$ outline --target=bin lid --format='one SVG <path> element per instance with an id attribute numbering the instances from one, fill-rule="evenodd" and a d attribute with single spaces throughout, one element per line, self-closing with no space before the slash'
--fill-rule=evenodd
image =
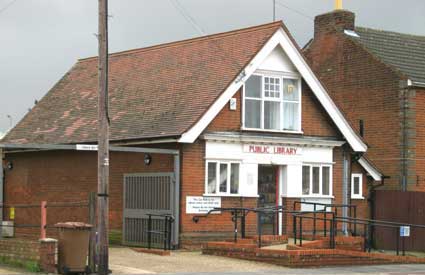
<path id="1" fill-rule="evenodd" d="M 59 222 L 60 223 L 56 223 L 54 226 L 58 228 L 79 229 L 89 229 L 93 227 L 93 225 L 81 222 Z"/>

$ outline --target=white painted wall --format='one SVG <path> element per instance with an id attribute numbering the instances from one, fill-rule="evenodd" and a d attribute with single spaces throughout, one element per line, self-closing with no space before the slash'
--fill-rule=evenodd
<path id="1" fill-rule="evenodd" d="M 298 71 L 290 60 L 288 56 L 280 46 L 278 45 L 261 64 L 258 68 L 260 70 L 268 70 L 272 71 L 289 72 L 295 73 Z"/>
<path id="2" fill-rule="evenodd" d="M 244 196 L 258 196 L 258 164 L 281 165 L 281 182 L 280 195 L 286 197 L 302 197 L 302 167 L 303 163 L 322 163 L 331 164 L 333 161 L 332 147 L 323 147 L 303 146 L 300 155 L 281 155 L 250 153 L 244 152 L 243 147 L 244 143 L 231 143 L 212 141 L 206 141 L 206 160 L 226 160 L 239 161 L 241 164 L 241 172 L 240 193 Z M 284 138 L 281 142 L 284 143 Z"/>

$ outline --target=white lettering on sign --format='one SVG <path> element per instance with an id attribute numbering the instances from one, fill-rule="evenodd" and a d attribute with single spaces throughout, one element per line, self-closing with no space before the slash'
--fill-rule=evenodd
<path id="1" fill-rule="evenodd" d="M 93 145 L 81 144 L 77 144 L 76 147 L 77 150 L 88 151 L 97 151 L 98 149 L 98 145 Z"/>
<path id="2" fill-rule="evenodd" d="M 410 237 L 410 226 L 400 226 L 400 237 Z"/>
<path id="3" fill-rule="evenodd" d="M 186 199 L 186 214 L 205 214 L 209 211 L 215 208 L 220 208 L 221 206 L 221 198 L 219 197 L 213 197 L 191 196 L 187 196 Z M 218 212 L 212 212 L 215 213 L 220 213 Z"/>
<path id="4" fill-rule="evenodd" d="M 302 151 L 302 149 L 298 147 L 283 146 L 267 145 L 253 145 L 245 144 L 244 147 L 244 152 L 248 153 L 265 154 L 290 155 L 288 156 L 295 155 L 301 155 Z"/>

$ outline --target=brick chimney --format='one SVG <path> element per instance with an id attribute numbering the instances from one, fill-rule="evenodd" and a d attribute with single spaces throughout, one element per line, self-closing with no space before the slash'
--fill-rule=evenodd
<path id="1" fill-rule="evenodd" d="M 327 34 L 334 32 L 342 32 L 345 30 L 354 30 L 355 26 L 355 13 L 345 10 L 334 10 L 334 11 L 320 15 L 315 17 L 314 30 L 314 37 L 317 38 L 322 35 Z"/>

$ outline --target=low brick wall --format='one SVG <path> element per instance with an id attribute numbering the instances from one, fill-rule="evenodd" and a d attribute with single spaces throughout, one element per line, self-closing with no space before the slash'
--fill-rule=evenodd
<path id="1" fill-rule="evenodd" d="M 52 273 L 56 273 L 56 260 L 57 244 L 57 240 L 53 239 L 45 239 L 37 241 L 32 240 L 9 238 L 0 239 L 0 257 L 3 261 L 24 264 L 30 262 L 37 263 L 41 270 L 47 272 Z"/>
<path id="2" fill-rule="evenodd" d="M 203 254 L 221 256 L 269 263 L 289 267 L 308 267 L 325 266 L 348 265 L 394 264 L 397 263 L 402 264 L 425 263 L 425 259 L 407 256 L 398 256 L 376 253 L 368 253 L 350 250 L 332 249 L 289 250 L 281 250 L 257 248 L 255 244 L 246 244 L 223 242 L 212 242 L 206 244 L 202 250 Z"/>
<path id="3" fill-rule="evenodd" d="M 338 236 L 335 239 L 335 248 L 341 250 L 360 251 L 364 251 L 364 237 Z M 322 249 L 330 249 L 330 242 L 329 237 L 323 237 L 318 240 L 306 242 L 303 242 L 302 246 L 298 245 L 290 244 L 286 245 L 288 250 L 299 250 Z"/>

